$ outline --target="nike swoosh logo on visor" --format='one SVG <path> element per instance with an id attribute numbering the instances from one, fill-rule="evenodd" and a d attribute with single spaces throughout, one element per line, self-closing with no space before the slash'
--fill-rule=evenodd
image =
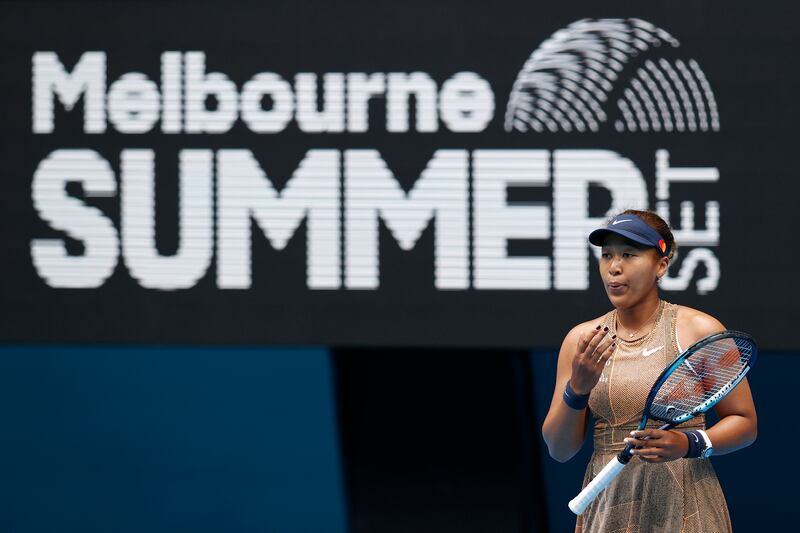
<path id="1" fill-rule="evenodd" d="M 664 347 L 663 345 L 658 347 L 651 350 L 646 349 L 643 349 L 642 356 L 647 357 L 660 350 Z"/>
<path id="2" fill-rule="evenodd" d="M 619 219 L 621 220 L 616 220 L 611 223 L 613 225 L 615 225 L 619 223 L 632 221 L 632 219 Z"/>

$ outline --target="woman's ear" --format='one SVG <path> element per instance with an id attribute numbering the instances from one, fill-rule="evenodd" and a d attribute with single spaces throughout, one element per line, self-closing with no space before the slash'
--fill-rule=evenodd
<path id="1" fill-rule="evenodd" d="M 660 257 L 658 261 L 657 276 L 660 280 L 666 273 L 668 269 L 669 263 L 669 257 Z"/>

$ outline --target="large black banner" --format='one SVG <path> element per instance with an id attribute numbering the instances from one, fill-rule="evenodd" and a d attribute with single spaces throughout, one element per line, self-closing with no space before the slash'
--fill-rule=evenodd
<path id="1" fill-rule="evenodd" d="M 797 11 L 789 1 L 779 5 L 697 2 L 660 8 L 626 3 L 562 2 L 285 3 L 35 2 L 0 4 L 3 121 L 0 127 L 3 310 L 0 340 L 7 342 L 257 343 L 351 345 L 555 346 L 572 324 L 596 316 L 609 308 L 586 235 L 611 213 L 627 208 L 653 208 L 672 221 L 680 252 L 663 284 L 665 299 L 709 311 L 730 327 L 754 332 L 765 348 L 795 347 L 790 322 L 796 290 L 797 164 L 794 129 L 798 121 Z"/>

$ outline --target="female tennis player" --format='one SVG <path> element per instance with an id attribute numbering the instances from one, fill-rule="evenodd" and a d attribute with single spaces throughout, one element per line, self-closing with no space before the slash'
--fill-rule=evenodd
<path id="1" fill-rule="evenodd" d="M 676 248 L 671 229 L 657 214 L 647 211 L 627 210 L 609 220 L 607 225 L 590 233 L 589 243 L 601 247 L 600 274 L 613 310 L 602 316 L 575 326 L 566 336 L 560 349 L 554 394 L 542 431 L 551 456 L 562 463 L 577 454 L 586 436 L 590 410 L 594 418 L 594 452 L 584 477 L 584 486 L 629 443 L 638 446 L 629 464 L 577 520 L 575 532 L 726 532 L 732 530 L 726 502 L 708 456 L 729 453 L 752 444 L 757 436 L 757 416 L 746 378 L 714 407 L 720 420 L 706 431 L 703 414 L 671 430 L 657 430 L 658 422 L 651 422 L 645 430 L 636 431 L 651 386 L 665 367 L 684 349 L 702 338 L 726 329 L 717 319 L 698 310 L 666 302 L 659 297 L 658 280 L 665 275 Z"/>

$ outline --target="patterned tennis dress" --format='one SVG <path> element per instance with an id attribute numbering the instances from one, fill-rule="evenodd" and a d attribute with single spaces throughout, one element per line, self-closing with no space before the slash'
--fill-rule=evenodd
<path id="1" fill-rule="evenodd" d="M 712 465 L 708 459 L 680 459 L 664 463 L 647 463 L 634 456 L 620 474 L 577 520 L 575 532 L 630 533 L 723 533 L 732 531 L 726 502 Z M 625 446 L 623 439 L 638 427 L 649 390 L 661 372 L 679 353 L 675 326 L 678 306 L 662 301 L 656 322 L 651 332 L 642 338 L 628 342 L 619 337 L 616 351 L 607 364 L 589 399 L 589 406 L 594 418 L 594 451 L 584 477 L 584 487 Z M 702 415 L 679 426 L 684 429 L 704 429 L 706 419 Z M 604 316 L 604 324 L 610 328 L 610 334 L 616 334 L 616 309 Z M 659 428 L 663 423 L 649 420 L 647 428 Z"/>

